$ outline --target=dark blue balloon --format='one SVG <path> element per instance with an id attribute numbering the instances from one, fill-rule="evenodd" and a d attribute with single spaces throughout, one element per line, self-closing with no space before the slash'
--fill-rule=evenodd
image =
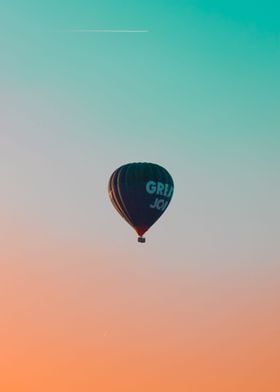
<path id="1" fill-rule="evenodd" d="M 109 196 L 113 205 L 123 218 L 135 229 L 139 236 L 139 242 L 145 242 L 143 235 L 161 216 L 168 206 L 173 195 L 174 187 L 173 179 L 166 169 L 154 163 L 130 163 L 120 167 L 111 175 L 108 188 Z"/>

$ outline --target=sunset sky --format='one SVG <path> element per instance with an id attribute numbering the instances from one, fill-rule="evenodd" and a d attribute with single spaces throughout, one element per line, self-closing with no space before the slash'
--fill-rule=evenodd
<path id="1" fill-rule="evenodd" d="M 152 1 L 80 0 L 0 0 L 0 345 L 0 392 L 280 392 L 280 252 L 279 248 L 280 212 L 280 131 L 280 4 L 272 0 L 248 1 L 172 0 Z M 167 168 L 174 178 L 175 190 L 172 202 L 163 216 L 146 234 L 147 244 L 138 244 L 135 233 L 111 206 L 107 193 L 107 185 L 111 173 L 122 164 L 141 161 L 155 162 Z"/>

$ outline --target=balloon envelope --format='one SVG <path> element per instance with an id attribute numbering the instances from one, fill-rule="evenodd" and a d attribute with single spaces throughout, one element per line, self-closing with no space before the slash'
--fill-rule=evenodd
<path id="1" fill-rule="evenodd" d="M 161 216 L 168 206 L 173 195 L 174 185 L 173 179 L 167 170 L 159 165 L 152 163 L 130 163 L 122 166 L 115 170 L 111 176 L 109 181 L 108 190 L 110 199 L 113 205 L 120 214 L 136 231 L 140 237 L 140 242 L 144 242 L 143 235 Z"/>

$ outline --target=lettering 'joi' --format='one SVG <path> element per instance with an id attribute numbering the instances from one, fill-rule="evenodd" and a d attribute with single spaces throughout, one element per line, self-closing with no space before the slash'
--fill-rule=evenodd
<path id="1" fill-rule="evenodd" d="M 154 202 L 152 203 L 154 204 L 150 204 L 149 207 L 153 209 L 158 209 L 156 210 L 164 211 L 167 207 L 169 203 L 169 201 L 162 199 L 156 198 Z"/>

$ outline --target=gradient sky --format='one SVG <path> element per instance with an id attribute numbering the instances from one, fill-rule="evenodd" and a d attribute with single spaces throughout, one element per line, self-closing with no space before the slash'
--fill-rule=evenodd
<path id="1" fill-rule="evenodd" d="M 279 222 L 280 116 L 280 4 L 275 1 L 166 1 L 70 1 L 0 0 L 0 305 L 0 390 L 7 392 L 90 392 L 166 392 L 279 392 L 280 312 Z M 147 242 L 144 246 L 137 243 L 135 233 L 115 212 L 107 196 L 107 183 L 110 175 L 119 165 L 133 161 L 151 161 L 165 166 L 175 179 L 175 195 L 163 218 L 146 234 Z M 149 30 L 145 33 L 78 33 L 76 29 Z"/>

